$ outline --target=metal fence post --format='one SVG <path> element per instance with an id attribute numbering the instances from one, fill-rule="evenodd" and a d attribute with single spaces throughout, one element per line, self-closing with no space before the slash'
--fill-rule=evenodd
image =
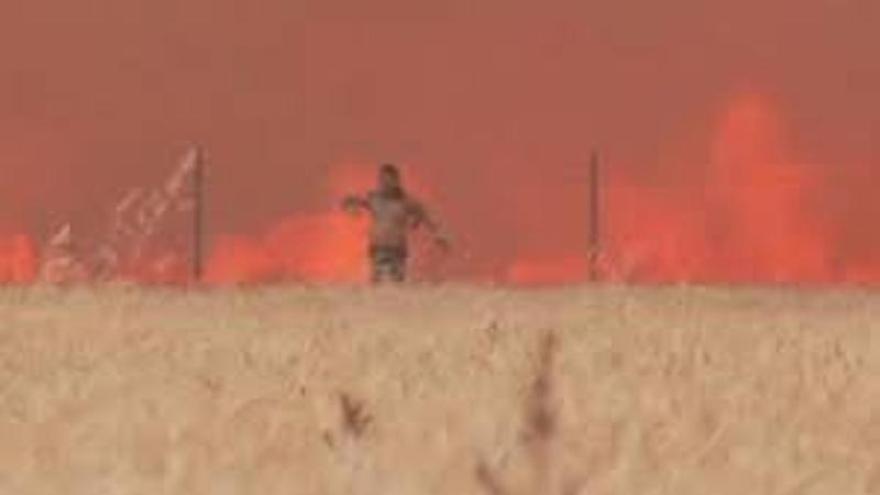
<path id="1" fill-rule="evenodd" d="M 600 270 L 601 232 L 601 199 L 600 172 L 599 155 L 598 150 L 593 150 L 590 161 L 590 196 L 589 229 L 589 261 L 590 279 L 593 283 L 599 281 L 601 275 Z"/>

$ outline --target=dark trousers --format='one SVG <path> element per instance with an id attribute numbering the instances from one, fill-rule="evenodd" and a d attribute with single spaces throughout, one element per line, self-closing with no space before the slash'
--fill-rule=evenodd
<path id="1" fill-rule="evenodd" d="M 373 283 L 379 283 L 387 281 L 396 282 L 403 282 L 406 278 L 406 267 L 408 255 L 406 247 L 396 246 L 371 246 L 369 250 L 371 265 L 371 279 Z"/>

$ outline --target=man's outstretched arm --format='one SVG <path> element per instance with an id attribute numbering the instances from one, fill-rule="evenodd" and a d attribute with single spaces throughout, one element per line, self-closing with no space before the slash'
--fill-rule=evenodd
<path id="1" fill-rule="evenodd" d="M 436 243 L 444 249 L 449 249 L 451 246 L 451 241 L 439 222 L 428 211 L 421 203 L 412 202 L 413 227 L 417 228 L 423 225 L 433 237 Z"/>
<path id="2" fill-rule="evenodd" d="M 362 210 L 369 210 L 369 201 L 364 196 L 356 195 L 349 195 L 344 197 L 341 203 L 341 208 L 350 213 L 356 213 Z"/>

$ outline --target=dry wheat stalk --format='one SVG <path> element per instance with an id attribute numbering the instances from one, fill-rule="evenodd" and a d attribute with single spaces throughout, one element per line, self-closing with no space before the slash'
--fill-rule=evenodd
<path id="1" fill-rule="evenodd" d="M 339 396 L 339 402 L 342 415 L 342 430 L 348 435 L 356 439 L 361 438 L 364 434 L 372 421 L 372 417 L 367 413 L 364 404 L 346 393 L 341 393 Z"/>
<path id="2" fill-rule="evenodd" d="M 479 462 L 476 471 L 477 480 L 482 488 L 490 495 L 508 495 L 511 493 L 501 482 L 490 468 L 483 462 Z"/>
<path id="3" fill-rule="evenodd" d="M 534 380 L 525 401 L 525 422 L 522 432 L 522 440 L 530 455 L 532 470 L 532 484 L 530 492 L 539 495 L 547 494 L 574 495 L 580 493 L 584 485 L 583 478 L 573 482 L 561 483 L 557 471 L 555 446 L 558 428 L 558 412 L 554 399 L 554 374 L 555 362 L 559 346 L 555 332 L 549 331 L 543 336 L 539 346 L 538 363 Z M 476 470 L 476 477 L 479 484 L 489 495 L 508 495 L 512 493 L 501 481 L 494 471 L 485 462 L 479 461 Z"/>
<path id="4" fill-rule="evenodd" d="M 531 455 L 533 464 L 536 488 L 544 492 L 552 482 L 550 469 L 552 450 L 557 424 L 555 404 L 553 404 L 553 377 L 552 373 L 557 345 L 557 341 L 553 332 L 549 332 L 541 339 L 539 361 L 535 379 L 526 402 L 526 424 L 523 433 L 523 439 Z"/>

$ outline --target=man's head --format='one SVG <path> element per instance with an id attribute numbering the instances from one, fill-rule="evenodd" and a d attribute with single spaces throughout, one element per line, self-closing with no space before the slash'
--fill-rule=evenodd
<path id="1" fill-rule="evenodd" d="M 403 192 L 399 170 L 394 164 L 385 164 L 380 167 L 378 182 L 378 189 L 380 193 L 391 196 L 401 196 Z"/>

